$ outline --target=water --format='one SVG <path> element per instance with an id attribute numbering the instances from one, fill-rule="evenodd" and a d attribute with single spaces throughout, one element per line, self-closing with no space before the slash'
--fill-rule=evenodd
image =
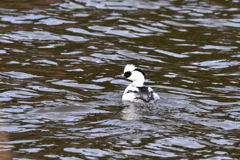
<path id="1" fill-rule="evenodd" d="M 1 159 L 8 159 L 8 150 L 14 159 L 63 159 L 153 159 L 208 159 L 212 160 L 231 159 L 240 159 L 240 89 L 239 85 L 240 71 L 239 51 L 240 39 L 240 27 L 239 0 L 221 1 L 213 1 L 173 0 L 169 1 L 153 0 L 117 0 L 106 1 L 92 0 L 69 0 L 21 1 L 14 0 L 10 1 L 2 1 L 0 5 L 0 71 L 1 131 Z M 126 86 L 130 83 L 124 79 L 119 78 L 124 66 L 129 63 L 133 63 L 145 71 L 147 75 L 146 84 L 153 87 L 160 96 L 161 101 L 157 108 L 151 109 L 132 106 L 124 106 L 121 102 L 121 95 Z"/>

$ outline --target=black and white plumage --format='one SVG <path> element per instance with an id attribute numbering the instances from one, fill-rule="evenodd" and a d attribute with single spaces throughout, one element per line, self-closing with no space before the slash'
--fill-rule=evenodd
<path id="1" fill-rule="evenodd" d="M 131 91 L 133 90 L 128 90 L 127 94 L 128 93 L 133 93 L 135 95 L 135 99 L 137 100 L 141 100 L 145 102 L 151 102 L 149 101 L 154 100 L 153 91 L 149 91 L 149 87 L 142 86 L 144 87 L 137 87 L 137 90 Z"/>
<path id="2" fill-rule="evenodd" d="M 160 99 L 158 95 L 154 92 L 152 88 L 145 86 L 144 85 L 144 76 L 145 76 L 144 72 L 140 69 L 131 64 L 129 64 L 125 66 L 124 71 L 124 77 L 132 81 L 132 83 L 128 85 L 123 94 L 122 99 L 123 101 L 138 102 L 143 102 L 145 103 L 154 102 L 159 99 Z"/>

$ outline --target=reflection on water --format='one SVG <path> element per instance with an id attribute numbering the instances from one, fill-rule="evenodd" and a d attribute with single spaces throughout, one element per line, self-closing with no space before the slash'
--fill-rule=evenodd
<path id="1" fill-rule="evenodd" d="M 0 159 L 3 160 L 7 160 L 11 158 L 10 151 L 12 147 L 12 146 L 8 144 L 8 142 L 7 135 L 2 131 L 0 131 Z M 2 130 L 2 122 L 0 122 L 0 130 Z"/>
<path id="2" fill-rule="evenodd" d="M 238 159 L 239 155 L 240 109 L 240 91 L 239 84 L 240 72 L 239 49 L 240 29 L 239 0 L 223 1 L 202 1 L 174 0 L 170 1 L 130 0 L 109 1 L 89 0 L 70 0 L 4 1 L 0 5 L 0 44 L 0 71 L 1 131 L 5 132 L 1 137 L 0 152 L 12 151 L 14 159 L 123 159 L 130 158 L 152 159 L 156 158 L 181 159 Z M 130 63 L 140 66 L 147 74 L 146 84 L 152 86 L 159 94 L 161 98 L 160 103 L 155 107 L 139 107 L 134 105 L 126 106 L 122 104 L 121 99 L 122 92 L 129 82 L 116 76 L 122 73 L 124 66 Z M 6 143 L 6 133 L 10 139 Z M 0 153 L 1 159 L 4 154 Z"/>

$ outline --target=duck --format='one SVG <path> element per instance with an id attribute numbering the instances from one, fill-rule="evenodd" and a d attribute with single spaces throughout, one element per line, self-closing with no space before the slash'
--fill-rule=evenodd
<path id="1" fill-rule="evenodd" d="M 124 67 L 124 71 L 123 76 L 127 79 L 133 82 L 127 86 L 123 93 L 122 97 L 122 101 L 125 102 L 133 102 L 150 103 L 158 101 L 160 98 L 158 94 L 154 92 L 152 88 L 144 85 L 145 79 L 145 74 L 142 69 L 136 67 L 136 66 L 132 64 L 128 64 Z"/>

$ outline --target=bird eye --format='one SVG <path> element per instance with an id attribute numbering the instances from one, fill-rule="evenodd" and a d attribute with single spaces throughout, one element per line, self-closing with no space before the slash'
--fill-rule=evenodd
<path id="1" fill-rule="evenodd" d="M 129 77 L 130 77 L 132 73 L 128 71 L 124 73 L 124 77 L 128 78 Z"/>

